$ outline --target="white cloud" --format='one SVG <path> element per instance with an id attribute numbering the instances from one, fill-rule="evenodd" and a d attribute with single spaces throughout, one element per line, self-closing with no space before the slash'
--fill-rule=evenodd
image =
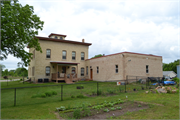
<path id="1" fill-rule="evenodd" d="M 97 54 L 111 54 L 126 51 L 158 55 L 163 56 L 163 62 L 167 63 L 171 62 L 180 58 L 179 53 L 179 46 L 180 48 L 178 34 L 179 36 L 179 25 L 178 25 L 180 13 L 180 8 L 178 8 L 178 0 L 173 1 L 161 0 L 150 0 L 146 1 L 142 0 L 134 1 L 130 0 L 124 1 L 102 1 L 98 0 L 90 1 L 82 1 L 78 0 L 74 1 L 70 0 L 57 1 L 49 1 L 51 0 L 43 1 L 32 0 L 22 1 L 19 2 L 23 4 L 28 4 L 34 6 L 34 10 L 37 15 L 45 22 L 44 25 L 43 31 L 39 31 L 39 36 L 47 37 L 50 33 L 54 33 L 63 34 L 67 35 L 66 39 L 71 40 L 80 41 L 84 38 L 86 42 L 92 43 L 89 49 L 89 57 L 92 57 Z"/>

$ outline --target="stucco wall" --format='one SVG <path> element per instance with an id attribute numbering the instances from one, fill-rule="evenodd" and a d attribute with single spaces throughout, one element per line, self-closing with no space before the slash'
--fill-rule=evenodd
<path id="1" fill-rule="evenodd" d="M 89 62 L 89 66 L 91 66 L 93 70 L 93 80 L 101 81 L 120 80 L 125 80 L 127 75 L 140 76 L 162 77 L 163 76 L 162 65 L 162 57 L 156 56 L 142 55 L 138 54 L 122 53 L 123 54 L 118 54 L 110 55 L 92 59 L 86 60 Z M 118 73 L 115 72 L 115 65 L 118 65 Z M 146 65 L 148 65 L 148 73 L 146 73 Z M 97 73 L 97 67 L 99 67 L 99 73 Z"/>
<path id="2" fill-rule="evenodd" d="M 41 53 L 38 51 L 35 52 L 35 60 L 32 60 L 30 64 L 29 69 L 31 69 L 34 65 L 35 67 L 35 77 L 36 81 L 40 78 L 47 78 L 51 79 L 51 74 L 50 76 L 46 76 L 45 74 L 45 70 L 46 66 L 50 66 L 50 70 L 52 74 L 53 73 L 57 72 L 57 64 L 51 64 L 50 61 L 57 61 L 70 62 L 79 63 L 78 66 L 78 77 L 81 78 L 85 78 L 85 76 L 82 76 L 80 75 L 81 71 L 80 71 L 82 66 L 83 67 L 85 68 L 85 60 L 81 60 L 81 52 L 84 52 L 85 54 L 85 59 L 88 59 L 88 48 L 89 46 L 75 44 L 67 43 L 57 42 L 49 41 L 39 40 L 40 45 L 42 50 L 42 53 Z M 50 49 L 51 51 L 51 58 L 46 58 L 46 49 Z M 65 50 L 66 50 L 67 54 L 66 55 L 66 60 L 62 59 L 62 51 Z M 76 53 L 76 60 L 72 60 L 72 51 L 75 51 Z M 67 73 L 70 73 L 71 71 L 71 67 L 73 67 L 74 66 L 70 66 L 69 69 L 67 65 L 66 67 Z M 62 70 L 62 66 L 59 66 L 58 69 L 59 72 L 63 71 Z M 30 71 L 28 75 L 30 78 Z M 31 48 L 30 51 L 31 52 L 32 52 Z M 53 67 L 54 65 L 54 69 Z M 76 67 L 77 69 L 77 66 Z"/>

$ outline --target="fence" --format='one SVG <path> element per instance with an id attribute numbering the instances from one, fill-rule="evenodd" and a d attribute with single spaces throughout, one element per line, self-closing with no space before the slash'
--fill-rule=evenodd
<path id="1" fill-rule="evenodd" d="M 85 97 L 83 96 L 90 97 L 102 95 L 116 94 L 130 92 L 138 91 L 148 89 L 148 83 L 146 80 L 146 84 L 132 82 L 132 80 L 128 81 L 132 83 L 127 84 L 127 80 L 120 80 L 122 81 L 94 82 L 88 82 L 72 84 L 64 84 L 52 85 L 36 86 L 26 87 L 6 88 L 2 88 L 1 91 L 1 105 L 2 109 L 4 107 L 20 105 L 36 104 L 50 102 L 61 101 L 75 98 L 76 97 Z M 58 94 L 57 95 L 53 95 L 49 97 L 42 98 L 43 94 L 50 91 L 54 91 Z M 122 85 L 117 86 L 117 82 L 121 82 Z M 35 96 L 37 97 L 32 97 Z"/>

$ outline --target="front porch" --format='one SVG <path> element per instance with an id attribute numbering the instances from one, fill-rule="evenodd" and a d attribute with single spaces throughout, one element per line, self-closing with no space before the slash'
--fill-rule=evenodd
<path id="1" fill-rule="evenodd" d="M 67 83 L 72 83 L 79 80 L 77 76 L 78 72 L 78 64 L 80 63 L 65 62 L 52 61 L 50 62 L 53 66 L 54 69 L 56 66 L 56 70 L 54 70 L 51 74 L 51 80 L 56 82 L 57 84 L 58 82 L 59 81 L 65 81 Z"/>

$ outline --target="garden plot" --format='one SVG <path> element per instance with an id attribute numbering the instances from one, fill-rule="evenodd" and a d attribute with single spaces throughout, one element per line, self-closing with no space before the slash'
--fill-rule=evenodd
<path id="1" fill-rule="evenodd" d="M 124 101 L 120 99 L 114 102 L 112 101 L 110 102 L 104 101 L 103 103 L 92 106 L 92 105 L 87 103 L 83 103 L 82 106 L 76 106 L 75 108 L 71 108 L 70 106 L 67 108 L 66 108 L 63 106 L 56 108 L 62 118 L 67 119 L 105 119 L 120 116 L 124 114 L 129 114 L 134 111 L 137 111 L 149 108 L 149 105 L 141 103 L 139 103 L 131 101 Z"/>

